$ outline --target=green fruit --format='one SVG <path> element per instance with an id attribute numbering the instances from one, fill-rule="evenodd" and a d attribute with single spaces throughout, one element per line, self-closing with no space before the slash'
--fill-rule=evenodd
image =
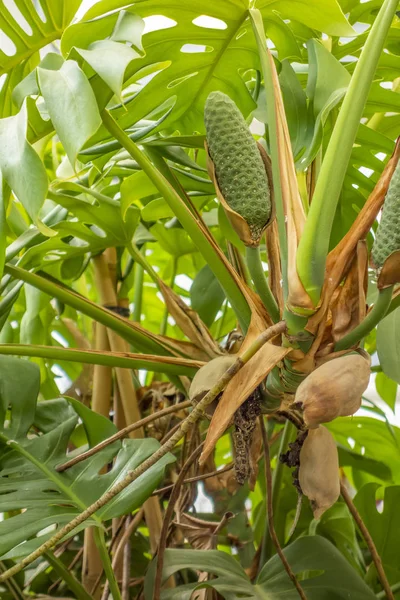
<path id="1" fill-rule="evenodd" d="M 253 238 L 258 239 L 270 219 L 271 211 L 271 204 L 269 184 L 264 164 L 256 143 L 241 113 L 233 101 L 225 94 L 219 91 L 210 93 L 206 101 L 204 116 L 209 152 L 215 168 L 215 172 L 219 187 L 226 202 L 232 210 L 239 214 L 248 224 Z"/>
<path id="2" fill-rule="evenodd" d="M 372 251 L 372 255 L 373 261 L 376 267 L 381 268 L 390 254 L 400 250 L 400 163 L 399 161 L 391 179 L 384 203 L 383 210 Z"/>

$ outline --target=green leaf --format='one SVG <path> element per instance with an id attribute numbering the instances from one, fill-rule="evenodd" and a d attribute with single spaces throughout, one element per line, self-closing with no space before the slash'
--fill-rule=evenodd
<path id="1" fill-rule="evenodd" d="M 322 3 L 318 0 L 257 0 L 255 6 L 265 15 L 267 11 L 277 11 L 287 17 L 300 22 L 310 27 L 334 36 L 354 36 L 356 33 L 347 20 L 339 4 L 336 0 L 326 0 Z"/>
<path id="2" fill-rule="evenodd" d="M 376 546 L 377 551 L 382 561 L 384 569 L 390 584 L 397 583 L 400 579 L 400 568 L 398 558 L 398 533 L 400 526 L 400 515 L 398 510 L 398 506 L 400 501 L 400 486 L 390 486 L 384 488 L 383 503 L 383 510 L 378 510 L 376 497 L 379 485 L 372 483 L 364 485 L 355 497 L 354 502 Z"/>
<path id="3" fill-rule="evenodd" d="M 162 223 L 157 223 L 150 228 L 151 235 L 153 235 L 164 250 L 173 256 L 179 257 L 186 254 L 189 254 L 196 250 L 195 246 L 185 230 L 181 228 L 166 228 Z"/>
<path id="4" fill-rule="evenodd" d="M 322 515 L 322 517 L 317 521 L 316 528 L 316 533 L 326 538 L 337 547 L 352 567 L 356 569 L 360 575 L 363 575 L 362 567 L 363 563 L 362 555 L 358 544 L 354 522 L 352 517 L 346 505 L 342 502 L 338 502 Z M 310 530 L 315 522 L 316 521 L 312 521 Z"/>
<path id="5" fill-rule="evenodd" d="M 140 56 L 137 52 L 127 45 L 111 40 L 100 40 L 92 43 L 87 50 L 79 48 L 74 49 L 106 83 L 116 96 L 119 101 L 122 101 L 121 96 L 121 92 L 126 69 L 129 64 Z"/>
<path id="6" fill-rule="evenodd" d="M 38 78 L 41 92 L 44 98 L 48 112 L 58 135 L 64 147 L 71 165 L 75 168 L 76 157 L 80 150 L 88 139 L 94 134 L 101 124 L 101 119 L 94 93 L 85 75 L 76 62 L 68 60 L 64 62 L 61 68 L 57 71 L 38 68 Z"/>
<path id="7" fill-rule="evenodd" d="M 211 326 L 215 319 L 217 314 L 220 309 L 225 297 L 224 291 L 210 268 L 207 264 L 197 273 L 190 290 L 191 302 L 192 308 L 196 311 L 207 326 Z"/>
<path id="8" fill-rule="evenodd" d="M 42 48 L 50 44 L 59 37 L 61 32 L 72 20 L 83 0 L 59 0 L 55 2 L 51 0 L 40 0 L 40 3 L 34 3 L 30 0 L 15 0 L 3 6 L 0 15 L 0 29 L 14 46 L 14 52 L 6 54 L 1 48 L 0 53 L 0 75 L 9 71 L 17 65 L 21 64 L 28 58 L 35 55 Z M 21 14 L 25 22 L 21 27 Z M 17 5 L 14 11 L 12 4 Z"/>
<path id="9" fill-rule="evenodd" d="M 325 267 L 332 227 L 343 183 L 359 125 L 373 80 L 379 58 L 385 46 L 385 41 L 398 4 L 397 0 L 384 0 L 372 27 L 352 77 L 325 153 L 310 208 L 297 252 L 297 271 L 307 293 L 316 307 L 318 303 L 325 275 Z"/>
<path id="10" fill-rule="evenodd" d="M 390 469 L 392 474 L 391 482 L 400 482 L 400 475 L 395 467 L 400 446 L 400 429 L 394 426 L 389 430 L 386 423 L 370 417 L 341 417 L 326 425 L 333 434 L 338 443 L 345 448 L 353 449 L 349 441 L 352 439 L 357 443 L 354 449 L 362 456 L 375 461 L 380 461 Z M 383 469 L 382 473 L 378 473 L 378 479 L 387 478 L 387 474 Z"/>
<path id="11" fill-rule="evenodd" d="M 27 96 L 39 95 L 40 92 L 37 80 L 37 73 L 36 69 L 32 71 L 14 88 L 12 96 L 13 100 L 18 107 L 20 107 Z M 38 65 L 39 67 L 50 70 L 56 70 L 60 69 L 64 61 L 64 59 L 58 54 L 51 52 L 49 52 Z"/>
<path id="12" fill-rule="evenodd" d="M 0 169 L 5 180 L 24 207 L 33 221 L 37 220 L 40 209 L 46 197 L 48 185 L 46 170 L 38 155 L 26 139 L 27 127 L 27 107 L 25 102 L 17 115 L 0 120 Z"/>
<path id="13" fill-rule="evenodd" d="M 398 309 L 392 312 L 379 323 L 377 330 L 377 347 L 378 355 L 382 369 L 386 376 L 390 378 L 394 381 L 400 384 L 400 310 Z"/>
<path id="14" fill-rule="evenodd" d="M 387 376 L 384 372 L 379 372 L 376 376 L 375 383 L 377 392 L 380 396 L 393 411 L 395 410 L 396 398 L 397 394 L 398 384 Z"/>
<path id="15" fill-rule="evenodd" d="M 108 489 L 157 450 L 160 445 L 155 439 L 129 440 L 114 443 L 88 459 L 61 473 L 55 470 L 55 466 L 65 461 L 70 438 L 78 422 L 78 413 L 91 443 L 101 442 L 102 434 L 108 436 L 117 429 L 104 417 L 91 411 L 80 403 L 70 400 L 75 409 L 63 399 L 51 400 L 37 404 L 37 395 L 39 387 L 39 372 L 36 366 L 24 360 L 3 356 L 0 360 L 0 381 L 2 390 L 0 410 L 3 417 L 1 421 L 0 444 L 3 448 L 0 460 L 0 508 L 1 512 L 24 510 L 0 523 L 0 552 L 3 558 L 21 557 L 40 545 L 50 534 L 36 535 L 50 525 L 62 526 L 94 502 Z M 80 528 L 92 525 L 100 526 L 102 521 L 125 514 L 141 505 L 159 483 L 166 465 L 175 459 L 168 455 L 135 482 L 129 486 Z M 111 470 L 99 475 L 101 468 L 113 459 L 117 458 Z M 8 409 L 11 415 L 4 421 Z"/>
<path id="16" fill-rule="evenodd" d="M 206 587 L 211 587 L 228 600 L 234 600 L 247 597 L 256 600 L 274 599 L 296 600 L 299 596 L 282 564 L 280 558 L 276 555 L 265 564 L 253 586 L 242 568 L 233 557 L 223 552 L 210 550 L 204 551 L 167 549 L 165 553 L 163 576 L 164 580 L 181 569 L 193 569 L 210 573 L 216 576 L 205 584 L 192 583 L 182 587 L 182 593 L 178 597 L 179 589 L 163 591 L 162 600 L 179 598 L 189 600 L 194 590 Z M 355 600 L 373 600 L 375 595 L 337 549 L 330 542 L 319 536 L 307 536 L 297 540 L 284 549 L 284 553 L 294 573 L 298 575 L 302 572 L 301 584 L 309 600 L 315 600 L 350 597 Z M 150 569 L 145 580 L 145 600 L 152 598 L 153 573 Z"/>

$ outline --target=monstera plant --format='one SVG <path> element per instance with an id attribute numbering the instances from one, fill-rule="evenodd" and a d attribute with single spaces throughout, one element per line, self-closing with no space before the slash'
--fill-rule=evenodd
<path id="1" fill-rule="evenodd" d="M 400 151 L 400 29 L 398 0 L 193 0 L 189 2 L 105 0 L 3 0 L 0 15 L 0 595 L 5 600 L 31 598 L 128 599 L 351 598 L 400 598 L 399 530 L 400 472 L 400 430 L 396 425 L 396 398 L 400 375 Z"/>

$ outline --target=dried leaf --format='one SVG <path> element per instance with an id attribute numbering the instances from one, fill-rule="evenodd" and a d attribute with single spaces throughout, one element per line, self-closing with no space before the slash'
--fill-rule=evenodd
<path id="1" fill-rule="evenodd" d="M 380 271 L 378 278 L 378 289 L 383 289 L 391 286 L 397 283 L 400 283 L 400 250 L 399 250 L 392 253 L 386 260 Z"/>
<path id="2" fill-rule="evenodd" d="M 211 358 L 223 353 L 206 326 L 195 311 L 185 304 L 179 295 L 177 294 L 159 278 L 158 284 L 169 312 L 172 316 L 180 329 L 195 345 L 199 347 Z"/>
<path id="3" fill-rule="evenodd" d="M 299 480 L 302 492 L 309 498 L 314 515 L 314 518 L 319 519 L 325 511 L 329 509 L 337 500 L 340 494 L 339 465 L 337 448 L 332 435 L 325 427 L 320 426 L 316 429 L 310 430 L 301 448 L 300 455 Z"/>
<path id="4" fill-rule="evenodd" d="M 231 365 L 235 362 L 237 357 L 234 355 L 225 355 L 215 358 L 205 365 L 197 372 L 192 381 L 189 391 L 189 398 L 195 405 L 199 402 L 213 386 L 217 384 L 220 379 Z M 218 404 L 218 397 L 207 407 L 206 413 L 210 416 L 215 412 L 216 407 Z"/>
<path id="5" fill-rule="evenodd" d="M 322 423 L 327 423 L 340 416 L 348 416 L 353 414 L 360 408 L 362 395 L 368 385 L 370 376 L 370 358 L 357 354 L 349 354 L 327 361 L 316 369 L 301 382 L 296 392 L 294 402 L 302 408 L 304 421 L 307 427 L 313 428 L 317 427 Z"/>
<path id="6" fill-rule="evenodd" d="M 224 391 L 213 416 L 208 430 L 202 454 L 199 459 L 200 464 L 204 463 L 208 456 L 214 448 L 216 443 L 228 426 L 236 411 L 264 379 L 273 368 L 290 352 L 290 348 L 284 348 L 280 346 L 275 346 L 271 343 L 266 343 L 234 377 L 229 383 Z M 257 322 L 257 318 L 253 316 L 252 322 L 242 347 L 243 351 L 259 336 L 262 330 Z"/>
<path id="7" fill-rule="evenodd" d="M 357 245 L 357 253 L 353 260 L 344 284 L 341 289 L 336 302 L 332 309 L 332 335 L 335 343 L 357 326 L 364 319 L 366 311 L 366 295 L 368 283 L 368 251 L 365 241 L 360 241 Z"/>
<path id="8" fill-rule="evenodd" d="M 268 49 L 268 54 L 270 63 L 274 87 L 275 107 L 277 119 L 277 132 L 279 169 L 281 178 L 281 188 L 286 225 L 288 250 L 288 277 L 289 287 L 288 304 L 296 313 L 296 309 L 307 310 L 313 310 L 314 306 L 303 285 L 297 273 L 296 260 L 298 244 L 303 231 L 306 218 L 298 186 L 290 139 L 280 85 L 273 57 Z"/>
<path id="9" fill-rule="evenodd" d="M 328 255 L 326 266 L 326 274 L 321 296 L 320 306 L 318 310 L 308 321 L 307 330 L 314 334 L 317 329 L 320 322 L 326 318 L 329 306 L 334 292 L 339 285 L 350 265 L 358 242 L 366 237 L 374 222 L 383 204 L 389 185 L 391 179 L 400 157 L 400 140 L 398 140 L 395 150 L 391 158 L 385 167 L 378 181 L 364 206 L 356 218 L 350 229 L 335 248 Z"/>
<path id="10" fill-rule="evenodd" d="M 271 226 L 266 231 L 266 246 L 268 258 L 268 276 L 271 290 L 278 304 L 281 314 L 283 314 L 284 304 L 282 285 L 281 286 L 282 276 L 278 229 L 276 219 L 271 222 Z"/>

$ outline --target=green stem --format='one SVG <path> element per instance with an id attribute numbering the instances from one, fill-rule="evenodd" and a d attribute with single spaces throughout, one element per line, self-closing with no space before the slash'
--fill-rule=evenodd
<path id="1" fill-rule="evenodd" d="M 393 298 L 390 304 L 386 314 L 387 315 L 389 314 L 399 307 L 400 307 L 400 293 L 394 298 Z"/>
<path id="2" fill-rule="evenodd" d="M 224 303 L 222 316 L 221 317 L 218 323 L 218 327 L 215 335 L 215 339 L 218 341 L 219 340 L 221 336 L 221 332 L 223 331 L 223 326 L 226 315 L 228 308 L 228 303 L 225 301 Z"/>
<path id="3" fill-rule="evenodd" d="M 0 355 L 28 356 L 32 357 L 49 359 L 55 361 L 64 361 L 73 362 L 131 369 L 141 369 L 173 375 L 186 375 L 190 377 L 194 375 L 197 370 L 203 363 L 184 358 L 164 357 L 160 360 L 156 355 L 128 354 L 129 353 L 119 354 L 108 352 L 102 352 L 94 350 L 81 350 L 74 348 L 63 348 L 55 346 L 30 345 L 16 344 L 0 344 Z"/>
<path id="4" fill-rule="evenodd" d="M 390 305 L 393 291 L 393 286 L 389 287 L 379 291 L 377 299 L 372 309 L 361 323 L 336 343 L 334 350 L 337 351 L 347 349 L 356 344 L 373 330 L 378 323 L 383 319 L 387 312 Z"/>
<path id="5" fill-rule="evenodd" d="M 76 578 L 72 572 L 66 567 L 61 559 L 55 556 L 53 552 L 47 551 L 45 555 L 47 561 L 51 565 L 58 576 L 62 578 L 67 585 L 68 589 L 75 595 L 78 600 L 93 600 L 92 596 L 90 595 Z"/>
<path id="6" fill-rule="evenodd" d="M 113 600 L 122 600 L 121 594 L 116 580 L 115 575 L 105 541 L 104 532 L 102 529 L 96 528 L 93 531 L 94 539 L 99 552 L 100 557 L 109 585 L 109 587 Z"/>
<path id="7" fill-rule="evenodd" d="M 323 161 L 305 226 L 297 252 L 297 271 L 306 291 L 317 307 L 325 275 L 325 266 L 334 218 L 356 135 L 376 69 L 384 46 L 385 40 L 397 8 L 398 0 L 385 0 L 373 24 L 353 74 L 329 142 Z"/>
<path id="8" fill-rule="evenodd" d="M 157 274 L 154 270 L 152 266 L 149 264 L 144 255 L 136 246 L 132 241 L 131 243 L 127 244 L 127 249 L 129 253 L 130 253 L 132 257 L 148 274 L 157 286 L 159 279 Z"/>
<path id="9" fill-rule="evenodd" d="M 62 301 L 67 305 L 88 316 L 116 332 L 135 347 L 143 351 L 156 353 L 161 355 L 165 355 L 169 353 L 168 349 L 154 340 L 144 334 L 144 330 L 123 318 L 99 306 L 76 293 L 65 286 L 54 282 L 46 278 L 12 265 L 6 263 L 5 272 L 10 274 L 16 279 L 21 280 Z"/>
<path id="10" fill-rule="evenodd" d="M 178 257 L 174 256 L 172 260 L 172 271 L 170 283 L 170 288 L 173 290 L 176 275 L 177 271 L 178 261 Z M 165 335 L 167 330 L 168 320 L 168 315 L 169 313 L 167 307 L 165 307 L 163 317 L 160 328 L 160 335 Z"/>
<path id="11" fill-rule="evenodd" d="M 394 594 L 400 591 L 400 582 L 398 582 L 394 584 L 390 588 L 392 592 Z M 384 589 L 376 594 L 376 598 L 379 599 L 383 599 L 388 598 Z"/>
<path id="12" fill-rule="evenodd" d="M 257 292 L 268 311 L 270 316 L 274 322 L 278 322 L 280 318 L 279 309 L 276 301 L 271 291 L 263 269 L 260 252 L 260 246 L 252 247 L 246 246 L 246 260 L 249 271 Z"/>
<path id="13" fill-rule="evenodd" d="M 272 505 L 273 515 L 278 515 L 278 507 L 283 475 L 284 464 L 279 460 L 279 456 L 283 453 L 287 451 L 289 442 L 294 438 L 295 428 L 289 421 L 286 421 L 280 443 L 279 451 L 278 451 L 276 467 L 273 474 L 272 487 Z M 260 570 L 271 556 L 272 554 L 272 541 L 266 522 L 265 530 L 262 542 L 262 546 L 260 562 Z"/>
<path id="14" fill-rule="evenodd" d="M 246 330 L 250 324 L 251 312 L 248 304 L 243 294 L 221 256 L 206 237 L 196 218 L 185 204 L 180 196 L 163 175 L 140 149 L 127 135 L 113 118 L 107 110 L 102 110 L 102 116 L 103 122 L 108 131 L 112 134 L 138 163 L 143 171 L 147 175 L 166 201 L 199 250 L 221 284 L 225 291 L 241 323 Z"/>
<path id="15" fill-rule="evenodd" d="M 143 266 L 137 262 L 135 263 L 134 286 L 134 300 L 133 321 L 139 323 L 140 323 L 141 319 L 142 307 L 143 294 L 144 272 Z"/>

